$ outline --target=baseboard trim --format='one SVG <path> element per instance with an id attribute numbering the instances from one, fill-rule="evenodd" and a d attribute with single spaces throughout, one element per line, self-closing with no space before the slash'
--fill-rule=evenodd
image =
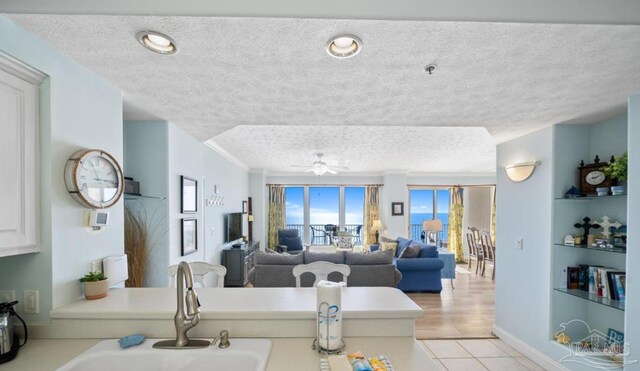
<path id="1" fill-rule="evenodd" d="M 499 338 L 507 344 L 529 358 L 543 368 L 549 370 L 556 370 L 569 371 L 569 369 L 565 367 L 545 354 L 532 347 L 525 342 L 508 332 L 494 324 L 493 327 L 493 333 Z"/>

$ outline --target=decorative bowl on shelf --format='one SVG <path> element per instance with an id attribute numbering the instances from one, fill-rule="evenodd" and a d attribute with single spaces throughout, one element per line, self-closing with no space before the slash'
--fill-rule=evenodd
<path id="1" fill-rule="evenodd" d="M 607 196 L 608 194 L 609 188 L 605 187 L 599 187 L 595 189 L 597 190 L 596 191 L 598 196 Z"/>
<path id="2" fill-rule="evenodd" d="M 611 189 L 612 195 L 614 195 L 615 196 L 624 194 L 625 187 L 623 186 L 612 186 Z"/>

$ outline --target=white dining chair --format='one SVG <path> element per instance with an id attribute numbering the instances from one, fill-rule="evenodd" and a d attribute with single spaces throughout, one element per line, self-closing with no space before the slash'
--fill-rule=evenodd
<path id="1" fill-rule="evenodd" d="M 293 274 L 296 280 L 296 287 L 301 287 L 301 283 L 300 276 L 304 273 L 311 273 L 315 275 L 315 280 L 312 287 L 316 287 L 319 281 L 328 279 L 328 275 L 333 272 L 337 272 L 343 274 L 343 282 L 347 285 L 347 278 L 350 273 L 350 266 L 343 264 L 338 264 L 322 261 L 313 262 L 313 263 L 297 265 L 293 268 Z"/>
<path id="2" fill-rule="evenodd" d="M 217 276 L 217 282 L 215 287 L 224 288 L 224 278 L 227 272 L 226 267 L 220 265 L 216 265 L 204 262 L 191 262 L 189 263 L 194 279 L 194 285 L 198 284 L 202 287 L 207 287 L 204 281 L 204 276 L 209 273 L 215 273 Z M 168 268 L 168 272 L 170 277 L 170 287 L 176 287 L 176 277 L 178 265 L 173 265 Z"/>

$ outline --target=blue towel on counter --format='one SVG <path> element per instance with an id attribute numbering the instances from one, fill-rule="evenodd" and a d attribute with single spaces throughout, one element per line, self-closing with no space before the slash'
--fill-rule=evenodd
<path id="1" fill-rule="evenodd" d="M 135 335 L 131 335 L 123 337 L 118 340 L 120 347 L 124 349 L 129 347 L 134 346 L 141 344 L 145 340 L 145 336 L 140 334 L 133 334 Z"/>

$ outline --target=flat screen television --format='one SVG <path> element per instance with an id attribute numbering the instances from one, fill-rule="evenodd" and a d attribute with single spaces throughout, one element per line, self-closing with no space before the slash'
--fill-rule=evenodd
<path id="1" fill-rule="evenodd" d="M 243 237 L 243 213 L 228 213 L 227 217 L 226 242 L 232 242 L 239 239 Z"/>

